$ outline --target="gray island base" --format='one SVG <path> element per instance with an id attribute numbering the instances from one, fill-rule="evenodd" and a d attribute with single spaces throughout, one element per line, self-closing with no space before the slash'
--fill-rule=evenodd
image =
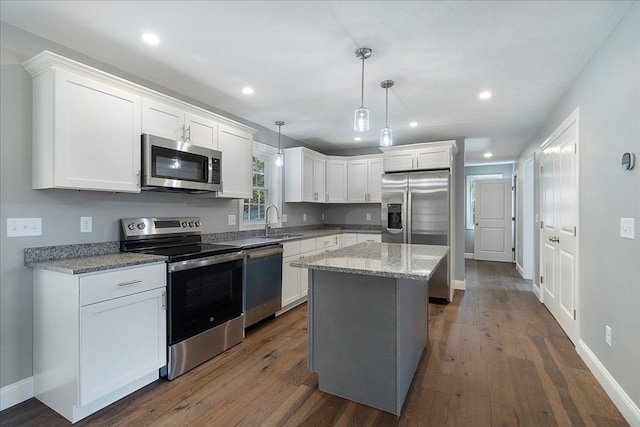
<path id="1" fill-rule="evenodd" d="M 309 269 L 309 369 L 318 374 L 319 389 L 328 393 L 364 404 L 399 416 L 414 375 L 428 339 L 428 280 L 449 249 L 445 246 L 374 243 L 364 243 L 300 259 L 291 265 Z"/>

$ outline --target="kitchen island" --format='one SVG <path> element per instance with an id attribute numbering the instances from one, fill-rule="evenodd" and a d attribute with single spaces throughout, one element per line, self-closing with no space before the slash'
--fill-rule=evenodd
<path id="1" fill-rule="evenodd" d="M 374 407 L 399 416 L 409 388 L 428 339 L 428 280 L 449 249 L 445 246 L 418 245 L 368 242 L 293 261 L 291 266 L 309 269 L 309 321 L 308 359 L 309 369 L 318 373 L 319 390 Z"/>

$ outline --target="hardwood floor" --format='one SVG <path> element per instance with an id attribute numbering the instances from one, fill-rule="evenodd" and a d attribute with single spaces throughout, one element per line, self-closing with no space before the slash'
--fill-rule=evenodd
<path id="1" fill-rule="evenodd" d="M 302 425 L 341 426 L 622 426 L 628 425 L 577 354 L 572 344 L 546 309 L 532 294 L 530 281 L 522 280 L 512 264 L 466 261 L 467 291 L 457 291 L 453 302 L 447 305 L 430 305 L 429 348 L 425 351 L 400 417 L 317 391 L 317 376 L 306 369 L 306 304 L 251 329 L 243 342 L 228 351 L 171 382 L 160 380 L 76 424 L 80 426 L 294 426 Z M 65 426 L 71 424 L 34 398 L 1 412 L 0 426 Z"/>

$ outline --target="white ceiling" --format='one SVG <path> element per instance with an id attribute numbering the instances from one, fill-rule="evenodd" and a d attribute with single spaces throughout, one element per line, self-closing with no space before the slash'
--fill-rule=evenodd
<path id="1" fill-rule="evenodd" d="M 389 92 L 389 123 L 398 144 L 466 137 L 466 164 L 513 161 L 535 133 L 548 113 L 634 2 L 622 1 L 190 1 L 0 1 L 0 20 L 143 78 L 276 131 L 275 120 L 285 120 L 282 133 L 322 152 L 378 146 L 378 133 L 385 120 L 385 92 L 378 84 L 388 78 L 397 82 Z M 371 129 L 362 135 L 362 142 L 354 142 L 353 111 L 360 103 L 361 62 L 354 55 L 355 48 L 364 46 L 374 49 L 372 57 L 365 62 L 365 85 L 364 104 L 371 110 Z M 155 31 L 163 41 L 155 47 L 140 41 L 144 31 Z M 477 96 L 482 89 L 494 92 L 491 101 L 480 101 Z M 243 95 L 240 90 L 248 84 L 256 90 L 252 96 Z M 485 150 L 495 153 L 490 162 L 481 157 Z M 413 129 L 408 125 L 413 119 L 420 124 Z"/>

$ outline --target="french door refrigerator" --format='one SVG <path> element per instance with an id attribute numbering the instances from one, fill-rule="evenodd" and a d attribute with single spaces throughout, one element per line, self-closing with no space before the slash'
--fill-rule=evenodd
<path id="1" fill-rule="evenodd" d="M 431 171 L 403 172 L 399 173 L 387 173 L 382 175 L 382 204 L 381 208 L 382 224 L 382 241 L 388 243 L 398 243 L 440 245 L 450 246 L 450 170 L 435 170 Z M 434 273 L 429 283 L 429 297 L 449 303 L 450 297 L 449 256 L 448 254 Z"/>

